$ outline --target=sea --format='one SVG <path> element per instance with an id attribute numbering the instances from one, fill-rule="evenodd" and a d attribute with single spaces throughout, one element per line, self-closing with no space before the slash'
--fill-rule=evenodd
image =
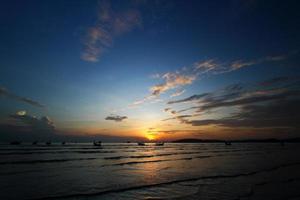
<path id="1" fill-rule="evenodd" d="M 300 199 L 300 144 L 292 143 L 281 144 L 277 143 L 234 143 L 227 145 L 220 143 L 166 143 L 162 146 L 157 146 L 152 143 L 148 143 L 144 146 L 140 146 L 135 143 L 102 143 L 101 147 L 94 146 L 90 143 L 54 143 L 48 146 L 44 144 L 30 145 L 32 144 L 10 145 L 4 144 L 0 145 L 0 200 L 40 199 L 98 200 L 122 199 L 126 200 L 133 199 L 141 199 L 145 200 L 156 199 L 224 199 L 228 200 L 247 199 Z"/>

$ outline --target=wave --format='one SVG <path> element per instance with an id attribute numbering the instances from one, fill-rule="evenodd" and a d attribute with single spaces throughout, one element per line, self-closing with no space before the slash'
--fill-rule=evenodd
<path id="1" fill-rule="evenodd" d="M 196 157 L 188 157 L 172 159 L 168 159 L 152 160 L 138 161 L 134 161 L 118 163 L 112 164 L 103 165 L 100 167 L 115 166 L 121 166 L 125 165 L 142 164 L 146 163 L 161 162 L 174 161 L 187 160 L 191 160 L 197 158 L 197 159 L 202 158 L 209 158 L 213 156 L 198 156 Z"/>
<path id="2" fill-rule="evenodd" d="M 245 177 L 255 175 L 261 173 L 269 172 L 277 170 L 281 168 L 293 166 L 300 165 L 300 162 L 296 162 L 294 163 L 289 163 L 280 165 L 255 171 L 245 172 L 247 173 L 229 174 L 224 174 L 208 176 L 203 176 L 191 178 L 181 179 L 164 182 L 158 183 L 141 185 L 125 187 L 126 188 L 119 188 L 106 190 L 92 193 L 81 193 L 65 195 L 57 196 L 51 196 L 39 198 L 35 198 L 34 200 L 43 200 L 58 199 L 77 198 L 84 197 L 99 196 L 107 194 L 115 193 L 119 193 L 129 191 L 142 189 L 161 186 L 168 185 L 185 182 L 202 180 L 209 179 L 231 178 L 241 177 Z"/>
<path id="3" fill-rule="evenodd" d="M 73 153 L 85 154 L 89 153 L 90 154 L 95 153 L 99 154 L 97 153 L 118 153 L 115 151 L 37 151 L 33 152 L 32 151 L 28 152 L 10 152 L 0 153 L 0 155 L 20 155 L 37 154 L 56 154 Z"/>
<path id="4" fill-rule="evenodd" d="M 119 160 L 125 158 L 137 158 L 135 159 L 142 158 L 157 157 L 162 156 L 187 154 L 191 155 L 192 154 L 199 154 L 199 152 L 193 152 L 195 153 L 188 152 L 184 152 L 186 153 L 168 154 L 151 155 L 147 156 L 127 156 L 129 157 L 123 156 L 108 157 L 100 158 L 102 157 L 95 158 L 97 157 L 84 158 L 80 158 L 60 159 L 38 160 L 32 160 L 14 161 L 10 161 L 0 162 L 0 164 L 4 165 L 23 164 L 38 164 L 49 163 L 62 162 L 79 161 L 94 160 L 98 159 Z M 188 157 L 180 158 L 168 159 L 152 160 L 134 161 L 117 163 L 102 165 L 99 167 L 116 166 L 131 165 L 135 164 L 139 164 L 157 162 L 177 161 L 182 160 L 202 159 L 207 158 L 217 157 L 234 156 L 239 156 L 247 154 L 248 155 L 257 155 L 261 153 L 246 153 L 244 154 L 222 154 L 208 155 L 204 155 Z"/>
<path id="5" fill-rule="evenodd" d="M 70 159 L 58 159 L 42 160 L 35 160 L 19 161 L 12 161 L 4 162 L 0 162 L 0 165 L 15 164 L 33 164 L 46 163 L 61 162 L 78 161 L 87 160 L 91 160 L 100 159 L 98 158 L 74 158 Z"/>
<path id="6" fill-rule="evenodd" d="M 203 152 L 172 152 L 170 153 L 159 154 L 147 155 L 131 156 L 118 156 L 106 157 L 103 159 L 112 160 L 126 159 L 131 158 L 144 158 L 157 157 L 166 156 L 181 155 L 190 154 L 188 155 L 193 154 L 199 154 Z"/>

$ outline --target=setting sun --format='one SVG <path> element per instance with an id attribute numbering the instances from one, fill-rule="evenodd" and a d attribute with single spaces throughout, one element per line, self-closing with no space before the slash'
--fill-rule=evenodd
<path id="1" fill-rule="evenodd" d="M 156 136 L 152 134 L 147 134 L 146 137 L 148 140 L 152 141 L 156 139 Z"/>

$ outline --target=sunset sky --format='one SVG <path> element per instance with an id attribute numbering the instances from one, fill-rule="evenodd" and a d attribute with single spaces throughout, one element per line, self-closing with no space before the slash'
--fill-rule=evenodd
<path id="1" fill-rule="evenodd" d="M 121 1 L 72 1 L 51 0 L 47 1 L 1 1 L 0 12 L 0 57 L 0 140 L 8 140 L 39 137 L 54 138 L 59 135 L 94 135 L 130 138 L 137 137 L 160 140 L 172 140 L 182 138 L 201 138 L 234 139 L 257 138 L 282 138 L 299 136 L 300 108 L 300 48 L 300 7 L 298 1 L 267 1 L 262 4 L 257 0 L 201 1 L 150 1 L 143 0 Z"/>

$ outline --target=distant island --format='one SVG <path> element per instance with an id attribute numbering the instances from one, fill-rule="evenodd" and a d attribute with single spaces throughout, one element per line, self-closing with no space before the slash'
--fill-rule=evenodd
<path id="1" fill-rule="evenodd" d="M 253 139 L 235 140 L 226 140 L 208 139 L 199 139 L 191 138 L 187 138 L 185 139 L 181 139 L 173 141 L 171 142 L 176 143 L 222 143 L 226 142 L 239 143 L 276 143 L 285 142 L 294 143 L 298 143 L 300 142 L 300 138 L 296 138 L 278 139 L 274 138 L 262 139 Z"/>

